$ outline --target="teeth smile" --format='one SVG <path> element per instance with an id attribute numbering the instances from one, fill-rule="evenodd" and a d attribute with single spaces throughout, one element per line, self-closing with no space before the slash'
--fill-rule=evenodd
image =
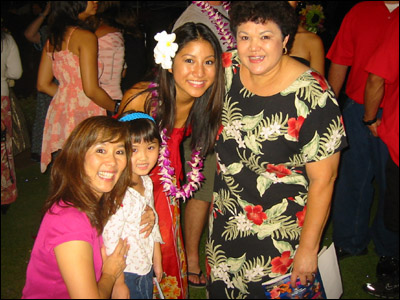
<path id="1" fill-rule="evenodd" d="M 98 175 L 99 173 L 99 177 L 106 179 L 111 179 L 114 175 L 114 173 L 104 172 L 99 172 Z"/>
<path id="2" fill-rule="evenodd" d="M 199 85 L 204 83 L 204 81 L 197 81 L 189 80 L 189 82 L 195 84 Z"/>

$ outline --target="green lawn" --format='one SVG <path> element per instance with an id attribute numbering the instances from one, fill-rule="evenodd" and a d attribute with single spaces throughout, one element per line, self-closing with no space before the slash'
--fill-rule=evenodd
<path id="1" fill-rule="evenodd" d="M 21 292 L 25 282 L 25 277 L 26 269 L 30 254 L 40 222 L 41 216 L 40 210 L 43 202 L 47 194 L 49 175 L 40 173 L 38 164 L 29 163 L 29 158 L 28 163 L 22 162 L 17 169 L 17 180 L 19 196 L 16 202 L 12 204 L 7 214 L 1 216 L 1 299 L 15 299 L 21 297 Z M 378 261 L 378 258 L 374 251 L 374 247 L 371 242 L 369 246 L 369 254 L 364 256 L 347 258 L 340 262 L 344 292 L 342 299 L 375 299 L 363 291 L 361 287 L 363 283 L 368 282 L 375 281 L 375 268 Z M 206 292 L 204 288 L 200 289 L 190 288 L 190 299 L 206 299 Z M 330 245 L 331 241 L 331 226 L 328 226 L 323 241 L 323 245 Z M 205 253 L 204 249 L 205 237 L 204 233 L 201 243 L 201 260 L 204 261 Z M 203 264 L 203 271 L 205 274 L 205 269 Z"/>

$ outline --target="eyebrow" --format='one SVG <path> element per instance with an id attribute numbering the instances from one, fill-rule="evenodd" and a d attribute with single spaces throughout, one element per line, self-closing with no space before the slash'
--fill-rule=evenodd
<path id="1" fill-rule="evenodd" d="M 195 55 L 189 54 L 185 54 L 181 56 L 183 57 L 188 56 L 193 57 L 197 57 Z M 215 55 L 214 54 L 206 57 L 204 58 L 211 58 L 209 57 L 215 58 Z"/>
<path id="2" fill-rule="evenodd" d="M 260 32 L 259 35 L 261 35 L 267 33 L 274 33 L 270 30 L 265 30 L 267 31 Z M 245 34 L 249 35 L 250 34 L 244 31 L 239 31 L 238 34 Z"/>

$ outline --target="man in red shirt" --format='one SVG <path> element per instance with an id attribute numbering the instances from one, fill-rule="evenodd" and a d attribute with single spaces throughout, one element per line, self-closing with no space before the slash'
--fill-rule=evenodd
<path id="1" fill-rule="evenodd" d="M 386 186 L 385 175 L 385 168 L 388 155 L 387 146 L 381 140 L 373 136 L 366 125 L 374 125 L 375 118 L 363 120 L 364 114 L 364 94 L 368 73 L 365 69 L 366 64 L 380 42 L 383 34 L 387 29 L 392 20 L 399 17 L 398 1 L 365 1 L 355 5 L 344 18 L 339 31 L 327 55 L 332 62 L 327 79 L 338 97 L 346 78 L 347 71 L 351 66 L 346 85 L 346 93 L 348 98 L 343 107 L 343 117 L 349 144 L 349 148 L 342 152 L 341 164 L 335 190 L 332 209 L 333 231 L 333 238 L 339 259 L 349 256 L 365 254 L 371 237 L 375 245 L 376 251 L 379 256 L 387 258 L 398 257 L 399 251 L 398 244 L 399 236 L 384 226 L 383 210 L 384 196 Z M 370 209 L 374 196 L 374 190 L 373 179 L 379 185 L 379 201 L 378 212 L 370 229 Z M 377 276 L 386 275 L 394 270 L 378 267 Z M 380 117 L 381 108 L 376 116 Z"/>
<path id="2" fill-rule="evenodd" d="M 383 39 L 374 54 L 368 62 L 365 70 L 369 73 L 365 90 L 364 103 L 365 109 L 364 120 L 377 120 L 374 124 L 367 125 L 373 136 L 381 139 L 388 147 L 390 156 L 386 168 L 386 180 L 387 184 L 384 207 L 384 221 L 386 228 L 397 233 L 399 232 L 399 17 L 392 20 L 390 27 L 386 31 Z M 398 298 L 399 279 L 398 264 L 398 258 L 381 258 L 381 260 L 386 260 L 386 264 L 392 265 L 395 271 L 391 276 L 381 277 L 374 283 L 368 283 L 364 285 L 364 289 L 369 293 L 377 297 Z M 383 103 L 383 111 L 381 119 L 376 119 L 378 108 Z"/>

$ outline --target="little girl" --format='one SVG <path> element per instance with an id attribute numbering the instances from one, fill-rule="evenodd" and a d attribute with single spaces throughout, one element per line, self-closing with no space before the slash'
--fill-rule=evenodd
<path id="1" fill-rule="evenodd" d="M 126 263 L 127 267 L 124 271 L 124 276 L 120 276 L 114 287 L 113 297 L 127 297 L 129 288 L 130 299 L 151 299 L 153 291 L 153 269 L 158 281 L 162 280 L 162 265 L 160 243 L 163 243 L 159 229 L 157 214 L 154 229 L 148 238 L 144 238 L 144 234 L 139 234 L 140 229 L 140 221 L 144 208 L 148 205 L 154 209 L 153 188 L 152 181 L 148 175 L 157 162 L 161 140 L 158 127 L 152 117 L 144 113 L 129 111 L 117 118 L 121 122 L 129 122 L 127 125 L 130 131 L 132 141 L 131 174 L 131 184 L 126 193 L 119 209 L 109 219 L 103 231 L 103 238 L 107 253 L 112 253 L 120 238 L 128 238 L 128 242 L 131 246 L 127 254 Z"/>

